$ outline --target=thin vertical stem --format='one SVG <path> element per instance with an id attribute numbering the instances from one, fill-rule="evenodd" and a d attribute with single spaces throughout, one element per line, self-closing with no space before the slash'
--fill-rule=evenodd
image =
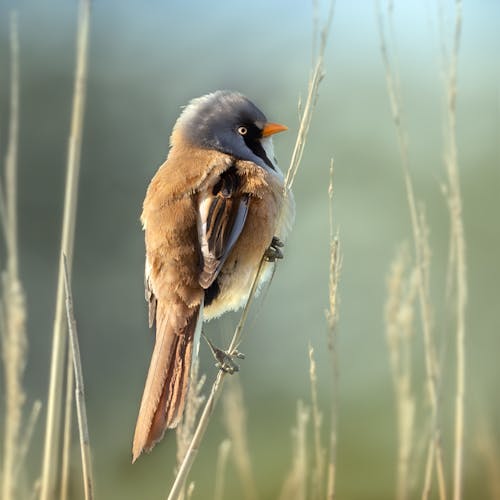
<path id="1" fill-rule="evenodd" d="M 25 397 L 22 386 L 22 376 L 24 371 L 26 350 L 25 315 L 26 317 L 24 294 L 18 273 L 17 213 L 17 176 L 18 164 L 17 160 L 19 129 L 19 41 L 17 15 L 13 12 L 10 17 L 10 99 L 8 140 L 5 164 L 5 200 L 2 200 L 2 218 L 6 244 L 6 272 L 2 273 L 1 280 L 2 295 L 0 304 L 3 322 L 1 335 L 4 372 L 5 394 L 5 413 L 1 494 L 4 499 L 14 498 L 16 487 L 16 472 L 22 463 L 20 459 L 22 414 Z"/>
<path id="2" fill-rule="evenodd" d="M 243 488 L 244 494 L 242 495 L 245 500 L 257 500 L 259 497 L 257 486 L 252 468 L 247 436 L 246 415 L 243 391 L 240 380 L 235 377 L 231 377 L 228 382 L 228 386 L 226 389 L 223 400 L 223 408 L 224 422 L 231 444 L 233 463 Z"/>
<path id="3" fill-rule="evenodd" d="M 10 19 L 10 52 L 11 64 L 10 85 L 9 136 L 5 167 L 6 191 L 5 201 L 6 205 L 5 208 L 6 226 L 8 229 L 7 248 L 8 260 L 7 264 L 9 276 L 18 277 L 18 238 L 17 234 L 18 230 L 17 225 L 17 169 L 19 122 L 19 41 L 17 14 L 13 12 Z"/>
<path id="4" fill-rule="evenodd" d="M 329 274 L 329 307 L 326 312 L 326 316 L 328 325 L 328 348 L 330 356 L 330 362 L 332 373 L 331 392 L 329 461 L 328 464 L 326 498 L 328 500 L 333 500 L 335 496 L 336 468 L 337 442 L 338 398 L 338 384 L 337 341 L 338 301 L 337 295 L 341 269 L 341 257 L 338 234 L 334 232 L 333 213 L 333 202 L 334 186 L 333 182 L 334 168 L 334 162 L 331 158 L 330 167 L 330 178 L 328 191 L 329 201 L 329 235 L 330 251 Z"/>
<path id="5" fill-rule="evenodd" d="M 231 442 L 228 438 L 219 445 L 216 466 L 215 484 L 214 491 L 214 500 L 223 500 L 224 487 L 224 483 L 226 475 L 226 471 L 227 461 L 231 447 Z"/>
<path id="6" fill-rule="evenodd" d="M 462 9 L 461 0 L 456 0 L 455 5 L 456 10 L 454 40 L 454 45 L 452 54 L 447 88 L 448 106 L 448 151 L 447 166 L 449 189 L 449 207 L 452 238 L 449 244 L 455 248 L 456 320 L 456 356 L 457 360 L 456 373 L 455 418 L 454 449 L 453 484 L 453 499 L 458 500 L 462 499 L 463 477 L 464 414 L 466 358 L 465 337 L 466 339 L 465 317 L 467 294 L 466 251 L 462 212 L 462 202 L 458 166 L 456 136 L 456 106 L 457 84 L 457 64 L 461 33 L 462 15 Z"/>
<path id="7" fill-rule="evenodd" d="M 54 497 L 56 489 L 56 479 L 59 456 L 60 429 L 62 390 L 64 370 L 64 360 L 66 349 L 66 330 L 64 306 L 64 254 L 68 260 L 68 267 L 71 268 L 73 252 L 79 176 L 84 114 L 86 94 L 88 48 L 91 4 L 90 0 L 80 0 L 79 5 L 78 28 L 75 77 L 71 126 L 68 145 L 67 171 L 61 244 L 59 262 L 59 270 L 53 334 L 50 376 L 42 470 L 40 500 L 49 500 Z"/>
<path id="8" fill-rule="evenodd" d="M 64 426 L 62 455 L 61 474 L 60 500 L 67 500 L 68 495 L 70 471 L 71 451 L 71 443 L 73 407 L 74 381 L 74 371 L 71 350 L 69 345 L 67 351 L 66 386 L 65 407 Z"/>
<path id="9" fill-rule="evenodd" d="M 73 301 L 69 279 L 69 273 L 65 256 L 64 257 L 64 280 L 65 294 L 66 298 L 65 302 L 71 351 L 70 359 L 73 361 L 75 384 L 75 392 L 76 408 L 80 442 L 83 481 L 84 485 L 85 499 L 90 500 L 94 499 L 94 491 L 92 470 L 91 463 L 91 454 L 85 400 L 84 383 L 76 322 L 74 316 L 73 305 Z"/>
<path id="10" fill-rule="evenodd" d="M 312 75 L 309 81 L 307 99 L 302 113 L 298 132 L 289 167 L 286 175 L 284 192 L 286 198 L 291 188 L 300 165 L 307 137 L 318 95 L 319 86 L 324 76 L 324 57 L 330 29 L 333 17 L 335 2 L 331 0 L 328 15 L 325 24 L 319 33 L 313 33 L 313 40 L 319 39 L 320 43 L 318 55 L 314 63 Z M 317 22 L 313 25 L 317 28 Z"/>
<path id="11" fill-rule="evenodd" d="M 25 462 L 31 442 L 36 425 L 39 417 L 42 405 L 41 400 L 36 400 L 33 405 L 31 412 L 26 425 L 25 426 L 25 430 L 22 441 L 19 444 L 19 450 L 17 456 L 17 462 L 15 471 L 14 476 L 14 480 L 17 481 L 22 473 L 23 466 Z"/>
<path id="12" fill-rule="evenodd" d="M 313 438 L 314 445 L 313 448 L 313 465 L 311 487 L 311 498 L 324 498 L 324 492 L 325 462 L 326 450 L 322 445 L 321 432 L 323 417 L 319 407 L 317 381 L 316 363 L 314 357 L 314 350 L 309 343 L 308 354 L 309 352 L 309 371 L 311 390 L 311 410 L 312 416 Z"/>

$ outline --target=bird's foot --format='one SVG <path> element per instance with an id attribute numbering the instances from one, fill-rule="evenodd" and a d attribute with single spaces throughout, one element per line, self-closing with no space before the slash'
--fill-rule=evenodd
<path id="1" fill-rule="evenodd" d="M 218 349 L 216 350 L 218 351 L 213 353 L 218 361 L 215 365 L 215 367 L 229 374 L 233 374 L 240 371 L 239 364 L 235 363 L 234 358 L 242 359 L 246 358 L 244 354 L 236 350 L 231 353 Z"/>
<path id="2" fill-rule="evenodd" d="M 281 250 L 284 246 L 284 244 L 278 237 L 274 236 L 270 245 L 265 252 L 264 259 L 268 262 L 274 262 L 278 259 L 283 259 L 283 254 Z"/>
<path id="3" fill-rule="evenodd" d="M 221 349 L 214 345 L 212 341 L 203 333 L 203 336 L 207 342 L 217 362 L 216 361 L 215 367 L 229 374 L 233 374 L 239 371 L 239 366 L 234 360 L 234 358 L 245 359 L 245 355 L 236 349 L 231 352 L 225 351 Z"/>

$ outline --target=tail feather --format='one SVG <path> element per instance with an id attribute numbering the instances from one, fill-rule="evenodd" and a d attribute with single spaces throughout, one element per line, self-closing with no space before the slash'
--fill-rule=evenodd
<path id="1" fill-rule="evenodd" d="M 200 306 L 190 308 L 183 304 L 170 304 L 166 306 L 158 303 L 156 314 L 156 340 L 146 381 L 136 426 L 133 443 L 133 463 L 144 450 L 149 451 L 162 438 L 166 428 L 171 428 L 177 425 L 183 413 L 188 386 L 192 355 L 194 334 L 199 316 Z"/>

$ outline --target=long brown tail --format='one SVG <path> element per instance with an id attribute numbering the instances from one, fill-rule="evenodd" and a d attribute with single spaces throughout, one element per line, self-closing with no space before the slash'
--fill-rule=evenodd
<path id="1" fill-rule="evenodd" d="M 191 365 L 194 335 L 200 311 L 200 306 L 189 308 L 184 304 L 178 302 L 165 305 L 158 302 L 156 314 L 156 339 L 141 403 L 134 436 L 132 453 L 134 462 L 144 450 L 149 452 L 158 441 L 162 439 L 166 428 L 176 427 L 182 415 L 184 409 Z"/>

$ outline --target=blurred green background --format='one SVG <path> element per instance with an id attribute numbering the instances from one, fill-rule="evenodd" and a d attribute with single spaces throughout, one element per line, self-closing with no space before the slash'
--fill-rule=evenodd
<path id="1" fill-rule="evenodd" d="M 87 395 L 89 421 L 98 499 L 164 498 L 172 477 L 176 442 L 172 434 L 133 467 L 130 463 L 131 439 L 152 345 L 143 296 L 143 237 L 138 218 L 147 184 L 167 154 L 169 133 L 182 106 L 192 98 L 220 88 L 237 89 L 252 98 L 271 120 L 288 124 L 290 131 L 275 138 L 275 149 L 283 171 L 288 165 L 298 125 L 297 101 L 305 95 L 312 53 L 312 6 L 310 2 L 256 0 L 252 2 L 148 1 L 93 1 L 88 86 L 74 266 L 74 291 Z M 327 422 L 331 381 L 324 312 L 328 299 L 328 169 L 331 156 L 335 161 L 334 220 L 340 231 L 343 258 L 338 328 L 339 413 L 337 490 L 339 499 L 385 499 L 393 497 L 396 467 L 396 421 L 383 318 L 386 276 L 398 245 L 412 238 L 395 131 L 391 120 L 373 2 L 339 0 L 336 7 L 326 59 L 326 72 L 301 168 L 294 187 L 297 209 L 295 225 L 269 291 L 254 310 L 242 348 L 246 355 L 240 376 L 245 395 L 250 449 L 261 499 L 277 498 L 292 459 L 291 432 L 298 398 L 310 402 L 307 347 L 311 342 L 317 357 L 321 405 Z M 0 6 L 0 152 L 4 158 L 8 115 L 8 11 L 18 9 L 21 50 L 21 115 L 19 181 L 21 275 L 27 292 L 29 355 L 25 379 L 29 400 L 46 399 L 67 144 L 73 86 L 76 2 L 1 1 Z M 500 2 L 493 0 L 464 1 L 462 38 L 458 66 L 458 142 L 468 259 L 469 301 L 467 312 L 467 386 L 465 480 L 466 498 L 489 498 L 488 480 L 478 445 L 479 434 L 489 425 L 498 451 L 500 434 L 499 359 L 500 152 L 499 99 Z M 454 339 L 443 318 L 449 218 L 440 186 L 445 179 L 443 164 L 443 83 L 440 59 L 440 24 L 449 47 L 454 21 L 453 2 L 396 1 L 394 25 L 413 176 L 419 199 L 425 203 L 431 231 L 433 296 L 444 371 L 441 395 L 447 471 L 451 471 L 454 388 Z M 219 408 L 190 477 L 197 483 L 193 499 L 213 497 L 216 448 L 225 435 Z M 226 345 L 237 315 L 209 324 L 208 331 L 219 345 Z M 416 394 L 425 410 L 420 338 L 415 340 Z M 29 461 L 33 479 L 38 473 L 44 422 L 39 423 Z M 82 498 L 76 430 L 71 498 Z M 234 467 L 229 466 L 226 498 L 242 498 Z M 203 370 L 212 378 L 215 372 L 209 351 L 202 345 Z"/>

